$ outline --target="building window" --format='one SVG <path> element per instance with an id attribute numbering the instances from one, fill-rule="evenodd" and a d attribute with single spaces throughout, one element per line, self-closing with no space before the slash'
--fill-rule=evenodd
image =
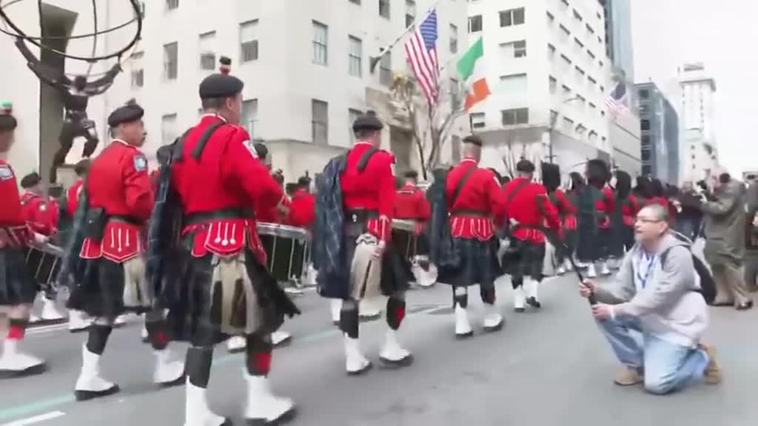
<path id="1" fill-rule="evenodd" d="M 649 146 L 651 141 L 649 135 L 642 135 L 641 138 L 641 144 L 644 148 L 644 146 Z"/>
<path id="2" fill-rule="evenodd" d="M 648 99 L 649 97 L 649 90 L 645 89 L 641 89 L 639 92 L 639 95 L 640 99 Z"/>
<path id="3" fill-rule="evenodd" d="M 142 62 L 144 56 L 144 52 L 136 52 L 131 55 L 131 86 L 133 89 L 140 88 L 144 86 L 144 70 Z"/>
<path id="4" fill-rule="evenodd" d="M 391 53 L 388 52 L 382 56 L 382 58 L 380 61 L 380 83 L 388 87 L 392 85 L 393 79 L 392 66 L 392 62 Z"/>
<path id="5" fill-rule="evenodd" d="M 548 57 L 552 59 L 555 55 L 556 49 L 552 44 L 548 44 Z"/>
<path id="6" fill-rule="evenodd" d="M 555 94 L 557 90 L 557 79 L 552 76 L 549 76 L 549 84 L 550 92 L 551 94 Z"/>
<path id="7" fill-rule="evenodd" d="M 390 0 L 378 0 L 379 11 L 379 15 L 387 19 L 390 19 Z"/>
<path id="8" fill-rule="evenodd" d="M 501 49 L 506 57 L 510 57 L 519 58 L 527 56 L 526 45 L 526 40 L 517 41 L 506 43 L 500 45 Z"/>
<path id="9" fill-rule="evenodd" d="M 520 25 L 525 23 L 525 8 L 519 8 L 515 9 L 512 9 L 499 12 L 500 20 L 500 27 L 506 27 L 511 26 Z"/>
<path id="10" fill-rule="evenodd" d="M 348 140 L 353 140 L 354 136 L 353 124 L 357 119 L 357 118 L 363 114 L 362 111 L 355 109 L 349 109 L 348 112 L 348 120 L 349 120 L 348 124 L 349 136 Z"/>
<path id="11" fill-rule="evenodd" d="M 577 21 L 582 22 L 583 20 L 582 16 L 580 15 L 576 9 L 573 9 L 573 16 Z"/>
<path id="12" fill-rule="evenodd" d="M 588 32 L 593 35 L 595 34 L 595 32 L 593 28 L 588 24 L 585 25 L 587 32 Z"/>
<path id="13" fill-rule="evenodd" d="M 502 124 L 506 126 L 522 124 L 528 124 L 529 120 L 529 112 L 528 108 L 520 108 L 516 109 L 502 110 Z"/>
<path id="14" fill-rule="evenodd" d="M 451 104 L 455 109 L 458 105 L 460 100 L 460 85 L 458 80 L 454 78 L 450 78 L 450 90 Z"/>
<path id="15" fill-rule="evenodd" d="M 575 38 L 574 37 L 574 41 L 575 47 L 579 50 L 583 50 L 584 46 L 584 45 L 579 39 Z"/>
<path id="16" fill-rule="evenodd" d="M 571 67 L 572 63 L 570 59 L 566 56 L 565 55 L 561 55 L 561 70 L 565 72 L 570 72 Z"/>
<path id="17" fill-rule="evenodd" d="M 507 93 L 509 95 L 516 95 L 526 93 L 527 89 L 527 74 L 524 73 L 520 74 L 505 75 L 500 77 L 500 89 L 503 93 Z"/>
<path id="18" fill-rule="evenodd" d="M 562 96 L 567 99 L 569 99 L 570 98 L 572 93 L 572 89 L 569 87 L 565 85 L 562 85 Z"/>
<path id="19" fill-rule="evenodd" d="M 199 38 L 200 64 L 200 68 L 204 70 L 214 70 L 216 66 L 215 42 L 216 32 L 212 31 L 200 35 Z"/>
<path id="20" fill-rule="evenodd" d="M 349 2 L 357 5 L 361 5 L 361 0 L 349 0 Z"/>
<path id="21" fill-rule="evenodd" d="M 582 109 L 585 107 L 586 103 L 586 98 L 580 95 L 577 95 L 576 98 L 577 103 L 580 108 Z"/>
<path id="22" fill-rule="evenodd" d="M 561 24 L 559 27 L 560 31 L 561 31 L 562 39 L 565 40 L 570 36 L 570 31 L 565 26 Z"/>
<path id="23" fill-rule="evenodd" d="M 588 104 L 591 109 L 594 110 L 596 109 L 596 105 L 593 103 L 591 102 Z"/>
<path id="24" fill-rule="evenodd" d="M 406 0 L 406 6 L 405 23 L 406 27 L 410 27 L 414 24 L 416 17 L 416 4 L 415 0 Z"/>
<path id="25" fill-rule="evenodd" d="M 641 130 L 646 131 L 646 130 L 650 130 L 650 121 L 646 119 L 644 119 L 640 121 L 641 126 Z"/>
<path id="26" fill-rule="evenodd" d="M 312 99 L 312 140 L 314 144 L 321 145 L 328 145 L 328 103 L 323 101 Z"/>
<path id="27" fill-rule="evenodd" d="M 641 160 L 644 161 L 649 161 L 651 157 L 651 151 L 649 150 L 641 150 Z"/>
<path id="28" fill-rule="evenodd" d="M 351 76 L 360 77 L 362 76 L 362 43 L 361 39 L 349 35 L 349 73 Z"/>
<path id="29" fill-rule="evenodd" d="M 169 114 L 161 116 L 161 139 L 162 145 L 167 145 L 173 143 L 177 137 L 177 114 Z"/>
<path id="30" fill-rule="evenodd" d="M 576 65 L 575 69 L 578 75 L 577 78 L 581 80 L 583 80 L 586 74 L 584 70 L 577 66 Z"/>
<path id="31" fill-rule="evenodd" d="M 256 132 L 256 125 L 258 118 L 258 99 L 250 99 L 242 102 L 241 121 L 242 125 L 246 128 L 251 137 L 257 137 Z"/>
<path id="32" fill-rule="evenodd" d="M 589 50 L 587 50 L 587 54 L 592 61 L 594 61 L 596 58 L 596 56 Z"/>
<path id="33" fill-rule="evenodd" d="M 650 175 L 652 174 L 652 170 L 651 166 L 647 165 L 643 165 L 642 168 L 642 174 L 645 175 Z M 694 165 L 693 168 L 694 170 Z"/>
<path id="34" fill-rule="evenodd" d="M 450 24 L 450 52 L 454 54 L 458 52 L 458 29 L 456 25 L 452 24 Z"/>
<path id="35" fill-rule="evenodd" d="M 593 86 L 597 84 L 597 82 L 593 77 L 589 76 L 587 78 L 591 85 L 593 85 Z"/>
<path id="36" fill-rule="evenodd" d="M 472 128 L 477 129 L 482 129 L 486 127 L 486 117 L 485 113 L 481 112 L 477 113 L 471 113 L 470 118 L 471 116 L 471 124 Z"/>
<path id="37" fill-rule="evenodd" d="M 553 14 L 551 12 L 547 11 L 546 13 L 548 21 L 548 24 L 551 25 L 554 23 L 555 18 Z"/>
<path id="38" fill-rule="evenodd" d="M 468 22 L 468 31 L 469 33 L 473 33 L 482 31 L 483 27 L 482 15 L 477 15 L 475 16 L 469 17 Z"/>
<path id="39" fill-rule="evenodd" d="M 173 42 L 163 46 L 164 55 L 163 68 L 163 74 L 164 80 L 174 80 L 177 78 L 178 70 L 178 42 Z"/>
<path id="40" fill-rule="evenodd" d="M 574 128 L 574 121 L 566 117 L 564 117 L 562 123 L 563 129 L 569 132 L 573 132 Z"/>
<path id="41" fill-rule="evenodd" d="M 253 20 L 247 22 L 241 23 L 239 28 L 240 34 L 240 44 L 241 50 L 240 54 L 241 62 L 245 62 L 257 60 L 259 56 L 259 43 L 257 35 L 258 24 L 258 20 Z"/>
<path id="42" fill-rule="evenodd" d="M 327 65 L 328 53 L 328 26 L 316 21 L 312 21 L 313 27 L 313 63 L 320 65 Z"/>
<path id="43" fill-rule="evenodd" d="M 165 2 L 167 11 L 168 10 L 173 10 L 178 8 L 179 6 L 179 0 L 166 0 Z"/>

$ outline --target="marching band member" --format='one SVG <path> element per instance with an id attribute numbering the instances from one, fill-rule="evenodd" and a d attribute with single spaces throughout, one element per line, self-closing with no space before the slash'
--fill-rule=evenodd
<path id="1" fill-rule="evenodd" d="M 545 187 L 541 184 L 532 181 L 535 168 L 534 164 L 528 160 L 520 160 L 516 166 L 518 177 L 509 183 L 504 190 L 504 195 L 506 202 L 506 216 L 511 223 L 511 230 L 512 234 L 511 243 L 518 252 L 516 265 L 509 265 L 512 270 L 512 286 L 514 290 L 514 311 L 519 312 L 525 311 L 525 302 L 536 309 L 541 307 L 538 295 L 538 287 L 543 277 L 543 265 L 545 254 L 545 223 L 549 230 L 553 232 L 555 238 L 562 240 L 562 231 L 557 209 L 550 201 Z"/>
<path id="2" fill-rule="evenodd" d="M 247 131 L 239 125 L 241 118 L 243 82 L 236 77 L 219 73 L 206 77 L 198 87 L 204 113 L 198 125 L 188 131 L 176 145 L 172 155 L 171 184 L 177 196 L 184 217 L 179 259 L 183 273 L 172 276 L 162 302 L 169 308 L 169 319 L 177 340 L 188 341 L 191 345 L 187 353 L 187 371 L 185 417 L 185 426 L 214 426 L 231 423 L 210 410 L 206 396 L 214 346 L 234 335 L 246 335 L 246 362 L 245 377 L 248 393 L 245 414 L 248 423 L 274 423 L 293 412 L 294 404 L 290 399 L 276 397 L 271 391 L 268 379 L 272 358 L 271 333 L 281 325 L 285 316 L 300 313 L 266 269 L 266 253 L 260 241 L 252 211 L 258 208 L 281 207 L 284 196 L 282 189 L 274 180 L 268 170 L 258 159 Z"/>
<path id="3" fill-rule="evenodd" d="M 46 242 L 47 238 L 38 234 L 34 234 L 28 226 L 24 217 L 15 175 L 10 165 L 0 158 L 0 272 L 0 321 L 6 322 L 6 326 L 0 329 L 8 329 L 8 334 L 2 337 L 2 355 L 0 355 L 0 377 L 17 376 L 42 373 L 45 368 L 44 361 L 19 351 L 19 342 L 24 339 L 29 320 L 30 309 L 36 295 L 38 286 L 25 263 L 25 252 L 31 240 L 41 243 Z M 6 154 L 14 142 L 14 133 L 17 126 L 17 121 L 8 110 L 0 114 L 0 154 Z"/>
<path id="4" fill-rule="evenodd" d="M 603 163 L 605 174 L 603 182 L 596 181 L 597 188 L 601 189 L 602 197 L 596 204 L 597 210 L 600 215 L 599 230 L 599 235 L 601 246 L 601 253 L 600 257 L 601 265 L 601 275 L 610 275 L 609 261 L 613 254 L 613 245 L 614 235 L 612 219 L 613 214 L 616 208 L 616 194 L 610 184 L 612 176 L 608 168 L 607 164 Z M 593 161 L 603 161 L 601 160 L 590 160 Z"/>
<path id="5" fill-rule="evenodd" d="M 448 280 L 453 285 L 455 312 L 455 333 L 457 338 L 465 338 L 473 335 L 467 312 L 468 300 L 468 286 L 479 284 L 481 298 L 485 305 L 485 315 L 483 321 L 484 330 L 489 332 L 500 330 L 505 322 L 496 304 L 495 279 L 502 274 L 497 258 L 497 240 L 495 236 L 495 227 L 501 224 L 505 211 L 505 206 L 502 197 L 502 189 L 496 176 L 491 170 L 478 167 L 481 159 L 482 139 L 472 134 L 464 139 L 463 160 L 449 172 L 446 183 L 446 193 L 449 206 L 451 234 L 461 254 L 461 264 L 455 276 Z"/>
<path id="6" fill-rule="evenodd" d="M 316 219 L 316 197 L 310 191 L 311 180 L 306 176 L 302 176 L 297 183 L 297 188 L 291 199 L 289 215 L 287 221 L 289 225 L 302 228 L 309 230 L 313 227 Z"/>
<path id="7" fill-rule="evenodd" d="M 24 191 L 21 197 L 22 211 L 27 223 L 33 231 L 49 238 L 55 237 L 58 231 L 60 219 L 60 207 L 56 199 L 45 196 L 41 177 L 38 173 L 34 172 L 23 177 L 20 183 Z M 42 301 L 42 310 L 39 317 L 31 314 L 31 322 L 43 321 L 48 322 L 60 321 L 65 318 L 59 311 L 55 304 L 55 292 L 48 288 L 46 283 L 39 282 L 44 287 L 40 293 Z"/>
<path id="8" fill-rule="evenodd" d="M 577 257 L 580 262 L 587 265 L 587 278 L 597 278 L 596 262 L 602 261 L 604 244 L 601 225 L 607 220 L 603 213 L 607 210 L 606 194 L 602 192 L 608 180 L 609 172 L 607 164 L 600 159 L 589 160 L 585 168 L 586 185 L 582 185 L 577 192 L 577 205 L 579 212 L 579 235 L 577 249 Z"/>
<path id="9" fill-rule="evenodd" d="M 144 110 L 135 103 L 131 102 L 111 112 L 108 123 L 115 137 L 112 142 L 92 163 L 85 189 L 88 196 L 86 220 L 87 226 L 79 257 L 86 266 L 87 273 L 78 280 L 69 300 L 69 307 L 85 312 L 95 319 L 89 329 L 88 339 L 82 349 L 82 369 L 75 386 L 76 400 L 86 400 L 116 393 L 119 387 L 101 377 L 100 362 L 116 317 L 127 312 L 147 313 L 151 342 L 157 361 L 153 377 L 156 384 L 165 385 L 175 384 L 183 378 L 184 366 L 181 361 L 172 361 L 171 353 L 168 349 L 169 339 L 162 311 L 154 309 L 155 296 L 154 289 L 147 285 L 145 277 L 144 244 L 142 234 L 154 204 L 154 195 L 149 181 L 147 159 L 139 149 L 144 143 L 146 134 L 142 120 Z"/>
<path id="10" fill-rule="evenodd" d="M 359 337 L 359 302 L 368 294 L 381 292 L 388 297 L 386 308 L 387 331 L 384 345 L 380 353 L 380 359 L 385 365 L 398 367 L 410 365 L 413 360 L 411 353 L 400 346 L 396 334 L 405 316 L 405 291 L 408 287 L 408 277 L 395 267 L 396 255 L 388 244 L 390 239 L 395 196 L 394 157 L 391 153 L 380 149 L 383 124 L 373 114 L 365 114 L 357 118 L 353 124 L 356 142 L 347 155 L 344 170 L 339 178 L 345 222 L 342 231 L 342 256 L 339 260 L 341 270 L 348 273 L 340 274 L 339 281 L 320 271 L 318 277 L 322 297 L 341 298 L 340 328 L 344 334 L 344 346 L 346 361 L 346 370 L 349 375 L 358 375 L 371 368 L 371 364 L 361 352 Z"/>
<path id="11" fill-rule="evenodd" d="M 76 164 L 74 168 L 77 179 L 72 186 L 68 189 L 66 199 L 67 212 L 70 218 L 74 218 L 79 206 L 79 200 L 84 186 L 85 178 L 88 172 L 91 163 L 90 159 L 83 159 Z M 84 312 L 73 309 L 69 309 L 68 314 L 68 328 L 71 333 L 85 332 L 91 323 L 91 319 Z"/>
<path id="12" fill-rule="evenodd" d="M 418 187 L 418 172 L 414 171 L 405 172 L 405 184 L 396 192 L 395 211 L 395 219 L 407 220 L 416 223 L 412 238 L 416 238 L 412 271 L 417 284 L 423 287 L 430 287 L 436 282 L 437 276 L 436 268 L 430 264 L 428 256 L 428 242 L 424 232 L 431 215 L 431 207 L 423 190 Z"/>
<path id="13" fill-rule="evenodd" d="M 542 181 L 548 194 L 548 198 L 558 211 L 561 226 L 564 230 L 564 237 L 567 233 L 565 227 L 572 216 L 575 225 L 575 217 L 577 210 L 575 206 L 560 187 L 561 179 L 560 169 L 558 165 L 547 163 L 542 163 Z M 556 274 L 563 275 L 570 266 L 570 262 L 568 256 L 572 256 L 570 246 L 559 244 L 556 248 L 556 261 L 557 267 Z"/>

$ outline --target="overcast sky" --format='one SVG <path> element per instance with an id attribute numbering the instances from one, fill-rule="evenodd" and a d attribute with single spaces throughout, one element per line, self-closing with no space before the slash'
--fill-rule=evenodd
<path id="1" fill-rule="evenodd" d="M 755 81 L 758 76 L 758 0 L 631 0 L 633 36 L 635 56 L 635 81 L 640 82 L 653 80 L 664 90 L 670 89 L 676 76 L 677 66 L 685 62 L 705 62 L 706 70 L 716 79 L 716 136 L 721 162 L 734 174 L 747 170 L 758 169 L 758 106 L 758 86 Z M 679 99 L 671 100 L 678 108 Z"/>

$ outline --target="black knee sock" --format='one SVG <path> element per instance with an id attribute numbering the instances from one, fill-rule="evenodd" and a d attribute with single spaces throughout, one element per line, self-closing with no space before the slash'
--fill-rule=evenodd
<path id="1" fill-rule="evenodd" d="M 351 338 L 357 339 L 359 335 L 359 320 L 358 301 L 351 299 L 344 299 L 342 305 L 340 316 L 340 329 Z"/>
<path id="2" fill-rule="evenodd" d="M 163 350 L 167 347 L 170 340 L 168 333 L 166 324 L 164 320 L 157 321 L 150 321 L 145 323 L 145 325 L 151 345 L 156 350 Z"/>
<path id="3" fill-rule="evenodd" d="M 480 294 L 483 302 L 487 304 L 492 305 L 495 303 L 496 299 L 496 295 L 494 286 L 492 287 L 484 288 L 480 288 Z"/>
<path id="4" fill-rule="evenodd" d="M 466 287 L 453 287 L 453 296 L 454 308 L 456 304 L 460 306 L 465 309 L 467 308 L 468 296 L 468 292 Z"/>
<path id="5" fill-rule="evenodd" d="M 393 330 L 398 330 L 406 314 L 406 303 L 403 296 L 392 296 L 388 298 L 387 307 L 386 318 L 388 326 Z"/>
<path id="6" fill-rule="evenodd" d="M 213 355 L 213 346 L 208 346 L 206 347 L 190 347 L 187 352 L 185 368 L 190 381 L 193 385 L 202 388 L 206 388 L 209 382 L 210 372 Z"/>
<path id="7" fill-rule="evenodd" d="M 102 355 L 113 327 L 109 325 L 103 325 L 94 323 L 90 326 L 87 343 L 86 344 L 87 350 L 97 355 Z"/>
<path id="8" fill-rule="evenodd" d="M 270 335 L 262 335 L 255 333 L 246 337 L 246 363 L 248 374 L 255 376 L 268 376 L 271 367 L 273 346 Z"/>

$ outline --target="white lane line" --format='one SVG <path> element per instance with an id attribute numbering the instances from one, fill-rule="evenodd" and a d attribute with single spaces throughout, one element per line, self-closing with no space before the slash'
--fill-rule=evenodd
<path id="1" fill-rule="evenodd" d="M 35 327 L 31 327 L 27 329 L 26 334 L 29 335 L 41 334 L 46 333 L 52 331 L 56 331 L 68 328 L 68 323 L 64 321 L 64 323 L 45 326 Z"/>
<path id="2" fill-rule="evenodd" d="M 65 413 L 61 411 L 52 411 L 50 412 L 31 417 L 26 418 L 3 424 L 2 426 L 25 426 L 30 425 L 57 418 L 65 415 Z"/>

